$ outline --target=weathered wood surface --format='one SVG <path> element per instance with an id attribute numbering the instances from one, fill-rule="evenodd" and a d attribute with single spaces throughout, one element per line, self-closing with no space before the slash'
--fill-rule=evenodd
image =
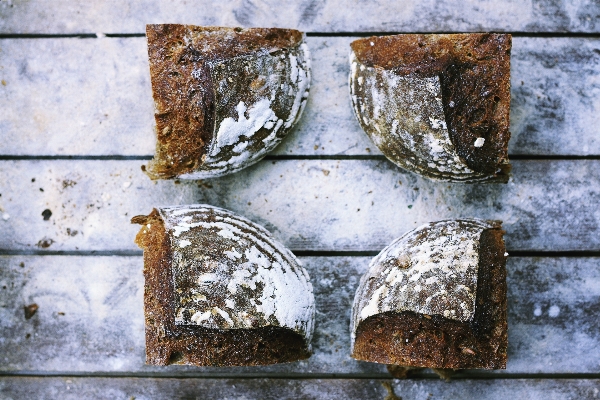
<path id="1" fill-rule="evenodd" d="M 546 400 L 577 400 L 598 398 L 600 390 L 600 380 L 558 379 L 480 380 L 465 380 L 448 383 L 437 380 L 399 381 L 368 379 L 313 379 L 301 380 L 279 379 L 196 379 L 140 378 L 18 377 L 0 377 L 0 397 L 7 400 L 31 398 L 40 399 L 130 399 L 140 400 L 151 399 L 266 399 L 280 400 L 285 399 L 379 399 L 383 400 L 476 399 L 496 400 L 515 399 Z M 390 396 L 390 390 L 396 397 Z"/>
<path id="2" fill-rule="evenodd" d="M 201 25 L 246 26 L 274 26 L 321 32 L 416 31 L 434 32 L 439 31 L 517 31 L 540 32 L 597 32 L 599 28 L 600 5 L 595 0 L 558 0 L 526 1 L 512 0 L 501 2 L 475 2 L 431 0 L 422 1 L 414 0 L 399 2 L 379 0 L 369 2 L 324 0 L 285 2 L 274 0 L 263 0 L 206 1 L 197 4 L 179 0 L 164 2 L 157 0 L 141 2 L 110 0 L 96 1 L 92 4 L 82 0 L 73 1 L 61 0 L 50 6 L 44 0 L 5 0 L 0 3 L 0 33 L 136 33 L 143 32 L 146 23 L 185 23 Z"/>
<path id="3" fill-rule="evenodd" d="M 0 88 L 0 127 L 4 140 L 0 142 L 0 155 L 112 155 L 149 156 L 154 153 L 153 105 L 149 81 L 145 37 L 90 39 L 62 38 L 44 39 L 0 39 L 0 78 L 4 83 Z M 600 80 L 600 39 L 566 38 L 531 38 L 515 37 L 512 55 L 512 101 L 510 154 L 527 155 L 600 155 Z M 381 154 L 358 125 L 351 109 L 347 85 L 349 44 L 355 37 L 309 37 L 307 41 L 310 47 L 313 61 L 313 80 L 308 105 L 299 124 L 273 154 L 304 155 L 358 155 Z"/>
<path id="4" fill-rule="evenodd" d="M 204 182 L 151 181 L 140 171 L 140 160 L 6 160 L 0 162 L 0 176 L 8 177 L 0 185 L 0 206 L 3 210 L 0 222 L 0 249 L 26 251 L 104 251 L 139 250 L 132 241 L 138 228 L 128 222 L 132 216 L 149 213 L 154 206 L 205 203 L 226 208 L 264 226 L 292 250 L 361 251 L 379 251 L 397 237 L 426 222 L 459 217 L 472 217 L 503 220 L 508 249 L 537 251 L 596 250 L 600 249 L 600 160 L 522 160 L 513 162 L 513 175 L 508 184 L 452 184 L 431 181 L 401 170 L 386 160 L 303 160 L 264 161 L 237 174 Z M 46 220 L 42 214 L 47 208 L 53 214 Z"/>
<path id="5" fill-rule="evenodd" d="M 0 256 L 0 399 L 53 398 L 386 398 L 387 370 L 381 365 L 353 361 L 348 355 L 349 316 L 354 290 L 371 257 L 301 257 L 314 283 L 318 311 L 313 358 L 304 362 L 257 368 L 146 367 L 144 363 L 142 258 L 132 240 L 137 230 L 128 220 L 159 205 L 205 202 L 228 208 L 262 224 L 295 251 L 378 251 L 396 237 L 422 223 L 444 218 L 465 217 L 504 219 L 509 250 L 553 251 L 582 250 L 597 253 L 600 249 L 600 160 L 515 160 L 513 177 L 508 185 L 450 185 L 423 180 L 378 158 L 367 160 L 269 160 L 231 177 L 202 182 L 152 182 L 138 169 L 144 160 L 0 160 L 0 251 L 14 255 Z M 533 37 L 515 36 L 512 57 L 511 156 L 600 156 L 600 3 L 596 0 L 557 0 L 489 2 L 426 0 L 351 2 L 320 0 L 286 2 L 266 0 L 201 1 L 80 1 L 0 0 L 0 152 L 0 156 L 150 156 L 154 151 L 153 113 L 144 37 L 105 38 L 103 34 L 144 33 L 144 24 L 169 22 L 208 25 L 290 27 L 325 35 L 308 37 L 313 59 L 313 83 L 307 108 L 299 125 L 272 154 L 315 157 L 381 155 L 355 121 L 348 99 L 348 44 L 361 32 L 439 32 L 490 31 L 531 32 Z M 508 262 L 509 314 L 509 369 L 498 372 L 465 371 L 450 385 L 433 378 L 393 382 L 395 393 L 404 399 L 455 398 L 591 399 L 600 397 L 600 380 L 556 379 L 571 376 L 600 377 L 600 257 L 510 257 Z M 100 32 L 99 38 L 7 38 L 21 34 L 63 35 Z M 23 307 L 36 302 L 40 307 L 32 319 L 25 319 Z M 562 37 L 542 37 L 539 33 L 579 33 Z M 539 374 L 547 379 L 514 379 Z M 46 255 L 63 250 L 77 255 Z M 122 256 L 92 256 L 94 251 Z M 13 375 L 60 375 L 49 378 Z"/>
<path id="6" fill-rule="evenodd" d="M 351 307 L 358 281 L 367 268 L 371 257 L 300 257 L 309 274 L 314 288 L 317 311 L 315 333 L 313 341 L 314 354 L 309 360 L 275 366 L 238 368 L 153 367 L 144 365 L 143 286 L 142 257 L 38 256 L 1 256 L 0 264 L 0 371 L 14 371 L 78 373 L 147 373 L 183 376 L 295 376 L 349 375 L 388 376 L 383 365 L 355 361 L 349 357 L 349 322 Z M 600 373 L 600 323 L 597 317 L 600 307 L 600 258 L 550 258 L 508 257 L 508 306 L 509 342 L 507 370 L 498 373 L 526 374 L 539 373 Z M 25 319 L 23 307 L 34 303 L 40 307 L 31 319 Z"/>

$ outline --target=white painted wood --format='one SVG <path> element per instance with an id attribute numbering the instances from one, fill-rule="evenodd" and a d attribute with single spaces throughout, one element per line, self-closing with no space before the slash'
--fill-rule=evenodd
<path id="1" fill-rule="evenodd" d="M 266 227 L 275 237 L 292 250 L 379 251 L 397 237 L 426 222 L 463 217 L 503 220 L 508 250 L 597 250 L 600 246 L 597 230 L 600 225 L 600 160 L 518 161 L 513 162 L 513 175 L 508 184 L 455 184 L 435 182 L 401 170 L 386 160 L 308 160 L 264 161 L 241 172 L 227 177 L 199 182 L 150 181 L 139 169 L 143 161 L 71 160 L 0 161 L 0 176 L 9 178 L 0 182 L 0 205 L 3 217 L 0 221 L 0 249 L 27 251 L 88 251 L 139 250 L 132 241 L 139 227 L 129 224 L 131 216 L 148 213 L 156 206 L 205 203 L 228 209 Z M 47 209 L 53 213 L 46 221 L 42 213 Z"/>
<path id="2" fill-rule="evenodd" d="M 15 252 L 42 251 L 138 251 L 132 240 L 138 227 L 128 224 L 132 215 L 149 212 L 152 206 L 204 202 L 226 207 L 268 227 L 285 244 L 297 250 L 343 250 L 378 251 L 396 237 L 423 222 L 450 217 L 504 218 L 509 249 L 555 251 L 600 249 L 599 161 L 515 161 L 513 178 L 508 185 L 449 185 L 429 182 L 381 161 L 302 160 L 265 162 L 229 178 L 195 183 L 151 182 L 138 170 L 143 161 L 0 161 L 0 249 Z M 211 397 L 216 398 L 384 398 L 387 393 L 380 380 L 364 379 L 388 376 L 383 366 L 353 361 L 347 356 L 350 306 L 359 277 L 366 269 L 369 257 L 302 257 L 314 284 L 318 312 L 314 356 L 308 361 L 272 367 L 215 369 L 183 367 L 151 368 L 144 365 L 141 256 L 1 256 L 0 261 L 0 372 L 5 373 L 61 374 L 69 371 L 86 377 L 0 377 L 0 398 L 137 398 Z M 313 32 L 422 32 L 451 31 L 600 32 L 600 4 L 594 0 L 559 0 L 487 2 L 427 0 L 352 2 L 333 0 L 294 1 L 248 0 L 189 2 L 185 0 L 160 1 L 0 0 L 0 34 L 144 33 L 144 24 L 169 22 L 229 26 L 281 26 Z M 151 156 L 154 147 L 152 105 L 144 37 L 95 38 L 0 39 L 0 155 L 34 156 L 93 155 Z M 509 374 L 589 373 L 598 376 L 600 259 L 595 258 L 509 258 Z M 600 95 L 600 40 L 593 38 L 513 38 L 510 155 L 600 155 Z M 300 124 L 273 154 L 304 155 L 380 155 L 351 115 L 347 86 L 349 37 L 308 37 L 313 59 L 313 82 L 310 99 Z M 584 399 L 600 397 L 599 380 L 510 379 L 456 380 L 450 384 L 434 380 L 394 381 L 395 393 L 404 399 L 473 398 Z M 101 373 L 158 375 L 172 378 L 89 378 Z M 32 319 L 25 320 L 23 307 L 35 301 L 40 307 Z M 340 373 L 362 379 L 306 379 Z M 303 379 L 242 379 L 249 376 L 298 377 Z M 41 214 L 46 208 L 53 212 L 46 222 Z M 191 378 L 225 376 L 235 379 Z"/>
<path id="3" fill-rule="evenodd" d="M 509 146 L 509 154 L 568 155 L 582 155 L 599 154 L 600 146 L 599 128 L 600 122 L 600 39 L 570 39 L 514 38 L 511 62 L 511 127 L 512 137 Z"/>
<path id="4" fill-rule="evenodd" d="M 305 377 L 327 374 L 373 374 L 383 376 L 387 373 L 383 365 L 355 361 L 349 357 L 350 340 L 349 323 L 352 300 L 361 275 L 366 272 L 371 257 L 300 257 L 301 261 L 309 273 L 314 289 L 317 312 L 313 342 L 314 354 L 309 360 L 275 366 L 236 368 L 201 368 L 180 366 L 156 367 L 144 365 L 143 288 L 142 257 L 46 256 L 1 256 L 0 264 L 0 371 L 100 373 L 151 373 L 186 376 L 201 374 L 205 376 L 289 376 L 297 373 Z M 509 342 L 507 370 L 496 373 L 526 374 L 541 373 L 600 373 L 600 349 L 597 345 L 600 335 L 595 312 L 600 306 L 600 258 L 509 258 L 507 265 Z M 33 303 L 40 307 L 30 320 L 25 320 L 23 307 Z"/>
<path id="5" fill-rule="evenodd" d="M 83 399 L 173 399 L 203 398 L 236 399 L 258 398 L 267 400 L 296 399 L 402 399 L 406 400 L 445 399 L 473 399 L 504 400 L 508 398 L 537 400 L 592 399 L 597 398 L 600 388 L 600 380 L 550 379 L 480 380 L 459 380 L 449 383 L 438 380 L 399 381 L 367 379 L 196 379 L 138 378 L 22 377 L 7 377 L 0 381 L 0 396 L 7 399 L 19 399 L 23 398 L 76 400 Z M 388 397 L 390 384 L 396 397 Z"/>
<path id="6" fill-rule="evenodd" d="M 0 87 L 0 128 L 4 143 L 0 148 L 0 154 L 57 155 L 77 155 L 152 154 L 154 150 L 153 105 L 145 38 L 117 39 L 84 39 L 69 38 L 44 40 L 14 39 L 0 40 L 0 77 L 3 83 Z"/>
<path id="7" fill-rule="evenodd" d="M 184 23 L 205 25 L 282 27 L 321 32 L 426 31 L 517 31 L 544 32 L 549 31 L 598 32 L 599 5 L 593 0 L 524 1 L 512 0 L 501 2 L 481 2 L 453 0 L 448 1 L 436 0 L 394 2 L 383 0 L 364 2 L 359 1 L 321 0 L 285 2 L 273 0 L 236 0 L 224 2 L 215 0 L 189 3 L 183 0 L 164 2 L 153 0 L 144 2 L 109 0 L 96 1 L 92 4 L 83 0 L 57 0 L 50 6 L 42 0 L 3 0 L 0 4 L 0 32 L 5 33 L 135 33 L 144 32 L 144 25 L 148 23 Z"/>
<path id="8" fill-rule="evenodd" d="M 43 39 L 0 39 L 0 78 L 5 84 L 0 85 L 0 127 L 4 140 L 0 142 L 0 155 L 152 155 L 154 151 L 153 104 L 149 80 L 145 37 L 89 39 L 63 38 Z M 600 135 L 596 134 L 600 121 L 600 84 L 597 77 L 600 73 L 600 40 L 575 38 L 531 38 L 515 37 L 512 61 L 512 101 L 510 154 L 531 155 L 600 155 Z M 358 125 L 350 105 L 348 83 L 348 60 L 350 37 L 310 37 L 306 40 L 311 50 L 313 79 L 308 104 L 300 122 L 273 154 L 304 155 L 357 155 L 381 154 Z"/>

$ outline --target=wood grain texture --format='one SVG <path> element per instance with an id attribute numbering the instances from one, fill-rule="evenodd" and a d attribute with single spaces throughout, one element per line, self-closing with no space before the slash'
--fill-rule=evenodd
<path id="1" fill-rule="evenodd" d="M 55 38 L 51 39 L 0 39 L 0 77 L 7 85 L 0 85 L 0 129 L 5 139 L 0 144 L 0 155 L 109 155 L 150 156 L 154 153 L 153 103 L 150 87 L 145 38 L 112 38 L 94 39 Z M 531 38 L 515 37 L 512 55 L 512 101 L 510 154 L 527 155 L 600 155 L 600 137 L 597 132 L 600 121 L 600 40 L 575 38 Z M 302 155 L 366 155 L 381 154 L 360 127 L 351 110 L 348 83 L 349 64 L 348 60 L 350 37 L 308 37 L 307 41 L 312 57 L 313 82 L 307 107 L 299 123 L 273 154 Z"/>
<path id="2" fill-rule="evenodd" d="M 163 398 L 239 398 L 392 399 L 382 384 L 390 376 L 382 365 L 354 361 L 348 357 L 350 307 L 360 275 L 366 270 L 370 257 L 301 257 L 314 285 L 317 313 L 313 358 L 302 362 L 258 368 L 145 367 L 144 362 L 142 258 L 132 240 L 138 228 L 128 223 L 133 214 L 147 214 L 153 206 L 205 202 L 231 209 L 265 226 L 292 250 L 379 251 L 394 238 L 424 222 L 443 218 L 472 217 L 504 219 L 509 250 L 557 251 L 574 250 L 600 251 L 600 160 L 513 161 L 514 175 L 508 185 L 451 185 L 431 182 L 400 170 L 384 160 L 308 160 L 266 161 L 232 177 L 202 182 L 152 182 L 139 170 L 143 160 L 3 160 L 0 168 L 0 251 L 33 255 L 0 256 L 0 399 Z M 381 156 L 360 128 L 351 110 L 347 84 L 349 43 L 361 32 L 448 32 L 489 31 L 530 32 L 534 37 L 515 36 L 513 43 L 510 156 L 600 156 L 600 4 L 597 0 L 419 1 L 300 0 L 164 1 L 0 0 L 0 156 L 151 156 L 154 151 L 153 110 L 144 37 L 103 37 L 105 33 L 143 34 L 146 23 L 187 23 L 199 25 L 285 27 L 326 35 L 308 37 L 313 63 L 313 83 L 308 104 L 300 123 L 272 154 L 310 157 Z M 600 379 L 561 379 L 579 373 L 600 377 L 600 323 L 600 258 L 510 257 L 508 261 L 509 369 L 483 375 L 502 379 L 465 379 L 481 377 L 481 372 L 466 371 L 450 384 L 432 378 L 392 382 L 396 395 L 405 399 L 590 399 L 600 397 Z M 23 34 L 69 35 L 98 33 L 99 38 L 9 38 Z M 25 306 L 35 303 L 40 307 L 30 319 L 25 319 Z M 88 256 L 54 256 L 46 252 L 85 252 Z M 95 251 L 126 254 L 131 256 L 92 256 Z M 539 37 L 544 32 L 560 37 Z"/>
<path id="3" fill-rule="evenodd" d="M 371 257 L 300 257 L 313 283 L 317 311 L 315 333 L 313 340 L 314 355 L 306 361 L 264 367 L 200 368 L 182 366 L 156 367 L 144 365 L 144 342 L 142 257 L 38 256 L 1 256 L 0 264 L 0 371 L 22 371 L 76 373 L 150 373 L 182 376 L 288 376 L 349 375 L 388 376 L 383 365 L 356 361 L 350 358 L 350 336 L 349 329 L 351 306 L 360 276 L 366 272 Z M 509 257 L 507 266 L 509 342 L 507 371 L 494 371 L 499 374 L 568 373 L 600 373 L 600 349 L 597 345 L 600 335 L 597 314 L 600 309 L 600 258 L 539 258 Z M 25 319 L 23 307 L 34 303 L 40 307 L 31 319 Z"/>
<path id="4" fill-rule="evenodd" d="M 0 379 L 0 396 L 5 399 L 35 398 L 40 399 L 122 399 L 196 399 L 200 398 L 239 399 L 255 398 L 266 399 L 383 399 L 423 400 L 430 399 L 476 399 L 503 400 L 509 398 L 539 400 L 570 399 L 596 399 L 600 389 L 600 381 L 595 379 L 586 380 L 580 379 L 543 380 L 533 379 L 482 381 L 465 380 L 448 383 L 437 380 L 399 381 L 368 379 L 311 379 L 301 380 L 279 379 L 179 379 L 157 378 L 87 378 L 65 377 L 5 377 Z M 390 385 L 396 397 L 387 397 L 391 392 L 385 385 Z"/>
<path id="5" fill-rule="evenodd" d="M 199 4 L 190 4 L 183 0 L 164 2 L 157 0 L 143 2 L 106 0 L 90 4 L 82 0 L 72 1 L 60 0 L 50 7 L 42 0 L 9 0 L 0 2 L 0 32 L 5 33 L 134 33 L 143 32 L 145 23 L 183 23 L 205 25 L 279 27 L 321 32 L 413 31 L 518 31 L 541 32 L 597 32 L 600 7 L 595 0 L 559 0 L 487 2 L 463 2 L 459 0 L 445 1 L 437 0 L 394 2 L 379 0 L 368 2 L 353 1 L 349 3 L 333 0 L 318 0 L 287 2 L 271 0 L 236 0 L 227 2 L 205 1 Z"/>
<path id="6" fill-rule="evenodd" d="M 3 210 L 0 222 L 0 249 L 27 251 L 139 251 L 133 242 L 137 227 L 128 222 L 132 216 L 149 213 L 155 206 L 205 203 L 231 210 L 267 228 L 275 237 L 292 250 L 357 251 L 379 251 L 397 237 L 426 222 L 462 217 L 504 220 L 507 249 L 537 251 L 596 250 L 600 249 L 600 208 L 600 160 L 518 161 L 513 162 L 513 175 L 508 184 L 471 185 L 434 182 L 402 170 L 385 160 L 306 160 L 264 161 L 237 174 L 209 181 L 151 182 L 140 170 L 141 161 L 71 160 L 6 160 L 0 162 L 0 175 L 11 178 L 0 183 L 0 206 Z"/>

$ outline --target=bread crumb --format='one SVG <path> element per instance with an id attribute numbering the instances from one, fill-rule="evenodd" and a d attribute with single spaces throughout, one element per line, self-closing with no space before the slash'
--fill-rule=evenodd
<path id="1" fill-rule="evenodd" d="M 382 382 L 382 384 L 387 391 L 388 393 L 384 399 L 385 400 L 402 400 L 402 398 L 397 396 L 394 392 L 394 390 L 390 382 Z"/>
<path id="2" fill-rule="evenodd" d="M 35 303 L 29 305 L 24 307 L 24 309 L 25 319 L 29 319 L 33 317 L 36 313 L 38 309 L 38 305 Z"/>

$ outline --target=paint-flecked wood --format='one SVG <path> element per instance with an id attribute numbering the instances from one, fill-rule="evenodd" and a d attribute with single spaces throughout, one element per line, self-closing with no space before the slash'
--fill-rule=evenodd
<path id="1" fill-rule="evenodd" d="M 317 313 L 313 342 L 314 355 L 306 361 L 263 367 L 230 368 L 156 367 L 144 365 L 144 342 L 142 257 L 74 256 L 2 256 L 0 263 L 0 371 L 75 372 L 153 373 L 182 376 L 311 376 L 327 374 L 367 374 L 384 377 L 388 375 L 383 365 L 356 361 L 349 357 L 350 341 L 349 324 L 352 301 L 361 275 L 367 271 L 370 257 L 300 257 L 313 283 Z M 597 313 L 600 308 L 600 258 L 535 258 L 509 257 L 507 266 L 509 342 L 507 370 L 495 373 L 598 373 L 600 354 L 600 326 L 597 321 Z M 35 303 L 40 307 L 32 318 L 25 319 L 23 307 Z"/>
<path id="2" fill-rule="evenodd" d="M 87 160 L 0 160 L 0 175 L 9 178 L 0 183 L 0 206 L 3 210 L 0 222 L 0 248 L 9 250 L 50 251 L 138 250 L 133 241 L 137 227 L 128 223 L 132 216 L 148 213 L 156 206 L 204 203 L 228 209 L 266 227 L 275 237 L 292 250 L 363 251 L 379 251 L 397 237 L 424 223 L 444 219 L 465 218 L 502 219 L 508 250 L 597 250 L 600 246 L 598 231 L 600 224 L 600 160 L 513 161 L 513 175 L 508 184 L 455 184 L 435 182 L 401 170 L 385 160 L 306 160 L 264 161 L 237 174 L 204 182 L 151 182 L 139 169 L 143 161 Z"/>
<path id="3" fill-rule="evenodd" d="M 145 23 L 182 23 L 204 25 L 247 26 L 273 26 L 321 32 L 426 31 L 469 31 L 598 32 L 600 7 L 595 0 L 560 0 L 485 2 L 473 2 L 432 0 L 395 2 L 383 0 L 364 2 L 358 1 L 320 0 L 285 2 L 273 0 L 238 0 L 223 2 L 215 0 L 189 3 L 183 0 L 164 2 L 156 0 L 142 2 L 107 0 L 91 3 L 81 0 L 71 1 L 61 0 L 50 6 L 42 0 L 5 0 L 0 3 L 0 32 L 5 33 L 133 33 L 143 32 Z"/>
<path id="4" fill-rule="evenodd" d="M 128 38 L 77 39 L 71 38 L 36 39 L 0 39 L 0 78 L 5 84 L 0 85 L 0 129 L 4 139 L 0 144 L 0 155 L 150 155 L 154 153 L 153 103 L 150 87 L 145 38 Z M 512 98 L 510 154 L 533 155 L 579 155 L 600 154 L 600 136 L 596 133 L 600 122 L 600 40 L 575 38 L 531 38 L 515 37 L 512 54 Z M 360 127 L 353 114 L 350 104 L 348 82 L 349 65 L 348 60 L 350 37 L 308 37 L 307 42 L 311 52 L 313 81 L 307 107 L 300 121 L 283 143 L 272 154 L 305 155 L 358 155 L 381 154 Z"/>
<path id="5" fill-rule="evenodd" d="M 537 400 L 592 399 L 597 398 L 600 391 L 600 381 L 596 379 L 545 379 L 531 379 L 484 381 L 464 380 L 448 383 L 437 380 L 406 381 L 374 379 L 315 379 L 305 380 L 283 379 L 193 379 L 137 378 L 23 377 L 7 377 L 0 380 L 0 397 L 7 399 L 19 399 L 23 398 L 76 400 L 83 399 L 133 399 L 137 400 L 156 399 L 246 399 L 250 398 L 279 400 L 284 399 L 379 399 L 383 400 L 472 399 L 503 400 L 511 398 Z M 389 396 L 391 390 L 396 397 Z"/>

